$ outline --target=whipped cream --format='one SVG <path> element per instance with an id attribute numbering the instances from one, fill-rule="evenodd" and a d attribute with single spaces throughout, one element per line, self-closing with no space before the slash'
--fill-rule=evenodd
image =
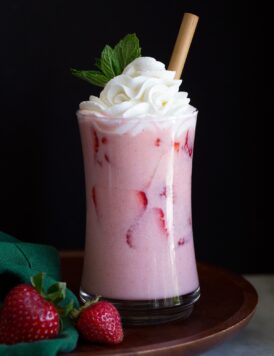
<path id="1" fill-rule="evenodd" d="M 90 96 L 89 100 L 85 101 L 80 104 L 80 111 L 87 111 L 98 117 L 117 118 L 123 118 L 129 121 L 130 119 L 149 118 L 159 121 L 165 117 L 179 117 L 188 116 L 197 110 L 189 104 L 190 100 L 186 92 L 180 92 L 179 88 L 182 82 L 181 80 L 176 80 L 174 71 L 166 70 L 164 64 L 150 57 L 139 57 L 132 62 L 126 67 L 121 75 L 115 77 L 108 82 L 102 91 L 99 97 L 94 96 Z"/>

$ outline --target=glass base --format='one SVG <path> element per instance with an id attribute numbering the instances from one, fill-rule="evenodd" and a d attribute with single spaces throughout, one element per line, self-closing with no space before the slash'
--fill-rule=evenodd
<path id="1" fill-rule="evenodd" d="M 200 298 L 200 289 L 199 286 L 196 290 L 188 294 L 165 299 L 140 300 L 122 300 L 106 298 L 101 298 L 114 304 L 120 312 L 123 324 L 128 326 L 149 325 L 165 323 L 179 319 L 186 319 L 191 315 L 194 303 Z M 82 302 L 85 302 L 95 297 L 95 296 L 86 292 L 82 289 L 80 289 L 80 298 Z"/>

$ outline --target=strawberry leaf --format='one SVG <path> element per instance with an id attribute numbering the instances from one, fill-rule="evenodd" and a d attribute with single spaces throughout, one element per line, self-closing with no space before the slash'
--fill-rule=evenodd
<path id="1" fill-rule="evenodd" d="M 66 283 L 64 282 L 59 282 L 52 285 L 52 286 L 48 288 L 47 292 L 46 297 L 47 300 L 53 302 L 51 303 L 57 304 L 65 298 L 66 292 Z"/>
<path id="2" fill-rule="evenodd" d="M 94 296 L 94 298 L 88 301 L 83 305 L 79 308 L 71 308 L 67 315 L 69 315 L 69 316 L 72 320 L 76 320 L 84 309 L 86 309 L 92 305 L 98 303 L 101 297 L 102 296 Z"/>
<path id="3" fill-rule="evenodd" d="M 57 308 L 58 312 L 58 314 L 62 317 L 67 317 L 72 311 L 73 309 L 74 311 L 74 302 L 73 300 L 69 300 L 71 301 L 66 305 L 63 307 L 59 307 Z"/>
<path id="4" fill-rule="evenodd" d="M 60 332 L 59 330 L 60 334 L 63 330 L 64 328 L 64 323 L 62 319 L 62 318 L 59 317 L 59 321 L 60 329 L 59 328 Z"/>
<path id="5" fill-rule="evenodd" d="M 39 272 L 39 273 L 35 275 L 30 278 L 31 279 L 31 283 L 32 285 L 38 292 L 40 294 L 44 297 L 45 296 L 45 292 L 43 286 L 44 281 L 45 277 L 46 274 L 43 272 Z"/>

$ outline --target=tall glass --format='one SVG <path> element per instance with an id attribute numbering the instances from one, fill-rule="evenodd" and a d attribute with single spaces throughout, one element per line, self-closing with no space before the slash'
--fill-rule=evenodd
<path id="1" fill-rule="evenodd" d="M 83 151 L 86 187 L 86 239 L 84 263 L 80 294 L 82 300 L 86 301 L 95 295 L 99 295 L 115 304 L 121 313 L 124 323 L 136 325 L 158 323 L 188 317 L 200 295 L 193 241 L 191 205 L 191 180 L 193 148 L 197 111 L 180 118 L 165 117 L 157 120 L 151 118 L 127 119 L 97 117 L 85 111 L 78 111 L 78 117 Z"/>

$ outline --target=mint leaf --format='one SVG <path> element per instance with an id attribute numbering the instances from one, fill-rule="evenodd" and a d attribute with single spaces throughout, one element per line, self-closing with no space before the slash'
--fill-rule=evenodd
<path id="1" fill-rule="evenodd" d="M 115 47 L 114 50 L 116 58 L 120 65 L 120 68 L 121 72 L 123 71 L 126 66 L 141 55 L 141 49 L 139 45 L 139 40 L 136 35 L 137 34 L 129 34 L 123 38 Z"/>
<path id="2" fill-rule="evenodd" d="M 101 70 L 101 59 L 100 58 L 96 58 L 95 61 L 95 65 L 99 70 L 100 72 Z"/>
<path id="3" fill-rule="evenodd" d="M 99 86 L 104 87 L 105 85 L 109 80 L 104 74 L 99 71 L 93 71 L 83 70 L 85 71 L 74 69 L 72 67 L 71 71 L 72 75 L 73 75 L 88 82 L 97 86 Z"/>
<path id="4" fill-rule="evenodd" d="M 118 70 L 119 68 L 119 64 L 115 56 L 114 50 L 108 45 L 106 45 L 103 50 L 101 54 L 100 63 L 98 60 L 98 65 L 100 65 L 100 68 L 104 75 L 109 78 L 113 78 L 115 76 L 120 74 Z"/>
<path id="5" fill-rule="evenodd" d="M 102 51 L 101 56 L 95 60 L 95 65 L 98 70 L 83 70 L 71 69 L 71 72 L 74 76 L 84 80 L 92 84 L 103 87 L 107 84 L 106 83 L 114 77 L 120 75 L 128 64 L 132 62 L 135 59 L 141 56 L 141 49 L 139 45 L 139 40 L 135 33 L 126 35 L 113 49 L 110 45 L 106 45 Z"/>

